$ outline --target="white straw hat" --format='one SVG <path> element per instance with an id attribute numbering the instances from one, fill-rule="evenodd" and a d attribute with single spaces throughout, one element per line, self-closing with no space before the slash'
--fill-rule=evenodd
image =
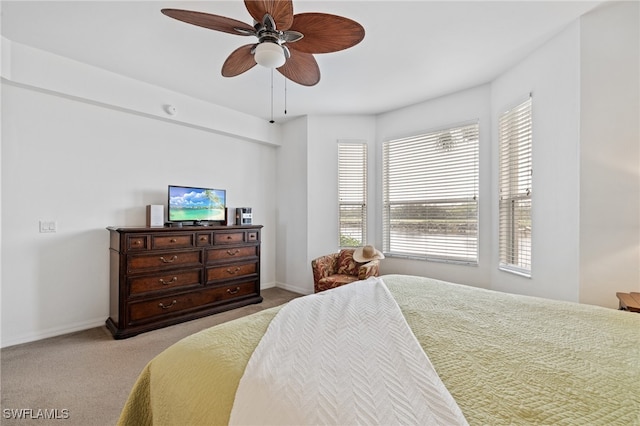
<path id="1" fill-rule="evenodd" d="M 381 251 L 377 250 L 374 246 L 370 245 L 365 245 L 367 246 L 356 248 L 353 254 L 353 259 L 357 262 L 362 263 L 367 262 L 378 259 L 384 259 L 385 257 Z"/>

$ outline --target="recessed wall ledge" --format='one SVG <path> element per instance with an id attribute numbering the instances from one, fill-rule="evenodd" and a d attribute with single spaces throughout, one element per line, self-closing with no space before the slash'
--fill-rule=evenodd
<path id="1" fill-rule="evenodd" d="M 2 50 L 1 77 L 3 83 L 73 100 L 189 127 L 209 132 L 267 145 L 280 146 L 280 125 L 270 123 L 266 120 L 213 104 L 99 68 L 18 43 L 2 37 Z M 172 115 L 167 113 L 167 104 L 175 107 L 176 113 Z"/>

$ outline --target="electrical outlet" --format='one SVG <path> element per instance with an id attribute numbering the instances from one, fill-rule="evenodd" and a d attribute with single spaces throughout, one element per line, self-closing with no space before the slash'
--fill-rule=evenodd
<path id="1" fill-rule="evenodd" d="M 39 221 L 39 232 L 42 233 L 55 233 L 57 230 L 57 223 L 54 221 L 41 221 L 43 220 Z"/>

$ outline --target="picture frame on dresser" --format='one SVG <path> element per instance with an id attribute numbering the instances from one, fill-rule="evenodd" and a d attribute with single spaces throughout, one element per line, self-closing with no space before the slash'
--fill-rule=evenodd
<path id="1" fill-rule="evenodd" d="M 105 324 L 115 339 L 127 338 L 145 332 L 251 304 L 261 303 L 263 299 L 260 294 L 260 250 L 262 225 L 245 225 L 241 226 L 190 226 L 181 228 L 133 227 L 107 227 L 110 234 L 110 293 L 109 316 Z"/>

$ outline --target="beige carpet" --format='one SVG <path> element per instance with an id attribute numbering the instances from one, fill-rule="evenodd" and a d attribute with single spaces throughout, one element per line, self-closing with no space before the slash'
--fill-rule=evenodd
<path id="1" fill-rule="evenodd" d="M 139 373 L 152 358 L 170 345 L 187 336 L 206 328 L 281 304 L 301 295 L 273 287 L 261 292 L 265 300 L 260 304 L 248 306 L 146 333 L 125 340 L 114 340 L 106 327 L 101 327 L 7 348 L 0 350 L 1 368 L 1 404 L 0 425 L 68 425 L 91 426 L 114 425 Z M 12 419 L 18 413 L 26 415 L 29 419 Z M 51 416 L 59 419 L 42 419 Z"/>

